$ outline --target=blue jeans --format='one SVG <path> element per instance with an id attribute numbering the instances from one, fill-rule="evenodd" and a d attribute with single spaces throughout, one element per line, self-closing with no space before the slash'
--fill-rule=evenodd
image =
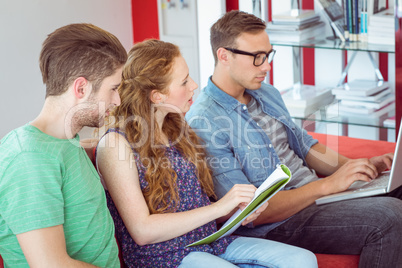
<path id="1" fill-rule="evenodd" d="M 287 221 L 266 234 L 267 239 L 278 241 L 308 249 L 316 253 L 339 254 L 360 254 L 359 267 L 379 268 L 402 267 L 402 203 L 401 199 L 402 193 L 401 187 L 387 196 L 369 197 L 332 203 L 320 206 L 312 205 L 298 213 Z"/>
<path id="2" fill-rule="evenodd" d="M 185 257 L 179 267 L 180 268 L 184 268 L 188 267 L 195 268 L 203 268 L 220 267 L 218 268 L 241 267 L 243 268 L 250 267 L 258 268 L 256 267 L 282 268 L 301 267 L 306 268 L 313 267 L 317 267 L 317 261 L 315 255 L 309 251 L 296 247 L 264 239 L 241 237 L 236 239 L 230 244 L 226 250 L 226 252 L 218 256 L 203 252 L 192 252 Z"/>

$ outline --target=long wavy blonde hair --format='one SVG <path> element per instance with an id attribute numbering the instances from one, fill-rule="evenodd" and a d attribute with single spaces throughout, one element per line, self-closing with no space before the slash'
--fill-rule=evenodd
<path id="1" fill-rule="evenodd" d="M 118 119 L 112 126 L 121 128 L 126 134 L 129 141 L 139 155 L 142 162 L 146 168 L 145 179 L 148 183 L 147 187 L 142 190 L 151 213 L 173 212 L 177 206 L 179 201 L 176 184 L 177 174 L 172 168 L 170 162 L 165 155 L 165 146 L 158 146 L 159 129 L 153 117 L 156 109 L 151 100 L 151 93 L 154 89 L 163 94 L 169 94 L 168 87 L 171 81 L 171 76 L 174 59 L 180 56 L 180 50 L 176 45 L 158 40 L 152 39 L 137 44 L 129 51 L 128 60 L 123 69 L 122 83 L 119 89 L 122 104 L 113 111 L 112 116 Z M 195 165 L 197 174 L 202 188 L 210 197 L 214 196 L 211 172 L 206 163 L 206 154 L 202 146 L 194 146 L 201 144 L 201 140 L 187 124 L 182 113 L 170 113 L 165 117 L 162 127 L 162 131 L 171 141 L 175 141 L 175 147 L 191 162 Z"/>

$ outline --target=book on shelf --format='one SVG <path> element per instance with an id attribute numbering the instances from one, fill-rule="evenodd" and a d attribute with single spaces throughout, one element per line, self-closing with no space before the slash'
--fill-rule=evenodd
<path id="1" fill-rule="evenodd" d="M 284 42 L 298 42 L 314 37 L 319 36 L 323 34 L 325 30 L 325 25 L 320 19 L 319 15 L 313 10 L 306 10 L 294 9 L 284 13 L 277 14 L 272 16 L 272 21 L 267 24 L 266 30 L 269 36 L 270 40 L 275 41 Z"/>
<path id="2" fill-rule="evenodd" d="M 353 106 L 370 108 L 379 109 L 394 101 L 395 101 L 395 95 L 393 94 L 388 94 L 375 101 L 371 101 L 351 100 L 341 100 L 340 104 L 347 106 Z"/>
<path id="3" fill-rule="evenodd" d="M 315 22 L 311 22 L 302 24 L 285 24 L 269 22 L 267 24 L 267 31 L 288 31 L 292 32 L 295 31 L 299 31 L 304 30 L 308 28 L 313 27 L 316 25 L 317 21 L 313 21 Z"/>
<path id="4" fill-rule="evenodd" d="M 346 10 L 347 16 L 345 20 L 347 30 L 349 33 L 349 41 L 360 42 L 365 42 L 367 39 L 367 28 L 368 16 L 367 9 L 369 4 L 367 0 L 343 0 L 343 5 Z"/>
<path id="5" fill-rule="evenodd" d="M 197 241 L 186 246 L 188 247 L 199 245 L 208 244 L 213 242 L 222 237 L 228 236 L 234 232 L 241 224 L 247 217 L 253 213 L 287 184 L 291 178 L 291 172 L 288 167 L 282 164 L 278 166 L 274 172 L 259 186 L 255 192 L 254 197 L 251 201 L 243 210 L 239 210 L 232 215 L 219 230 L 208 236 L 203 239 Z"/>
<path id="6" fill-rule="evenodd" d="M 319 15 L 315 13 L 315 11 L 311 9 L 293 9 L 291 10 L 286 12 L 275 14 L 272 15 L 272 23 L 275 24 L 302 24 L 314 22 L 319 20 Z"/>
<path id="7" fill-rule="evenodd" d="M 341 41 L 363 42 L 367 42 L 369 33 L 368 26 L 371 23 L 381 22 L 386 27 L 391 27 L 394 23 L 390 21 L 389 17 L 393 17 L 393 10 L 384 10 L 386 5 L 385 1 L 379 0 L 341 0 L 340 4 L 334 0 L 316 0 L 324 10 L 324 14 L 329 21 L 331 26 L 333 29 L 336 36 L 338 36 Z M 378 38 L 371 38 L 371 42 L 382 43 L 377 41 Z"/>
<path id="8" fill-rule="evenodd" d="M 381 36 L 377 35 L 375 36 L 368 34 L 367 38 L 367 42 L 372 44 L 383 45 L 394 45 L 395 43 L 395 37 L 393 36 Z"/>
<path id="9" fill-rule="evenodd" d="M 324 11 L 324 15 L 328 20 L 336 36 L 342 41 L 347 41 L 345 37 L 345 24 L 344 11 L 340 4 L 336 1 L 332 0 L 317 0 L 317 1 L 323 9 Z"/>
<path id="10" fill-rule="evenodd" d="M 388 26 L 383 26 L 375 24 L 372 24 L 368 25 L 368 32 L 369 32 L 371 36 L 378 36 L 389 37 L 393 37 L 395 34 L 395 28 L 390 25 Z"/>
<path id="11" fill-rule="evenodd" d="M 363 42 L 367 42 L 368 24 L 368 11 L 367 13 L 368 5 L 368 1 L 366 0 L 362 0 L 361 12 L 360 17 L 360 35 L 359 40 Z"/>
<path id="12" fill-rule="evenodd" d="M 394 19 L 395 21 L 394 13 L 393 9 L 386 9 L 371 15 L 369 21 L 370 24 L 375 24 L 382 25 L 386 27 L 390 27 L 390 26 L 394 25 Z"/>
<path id="13" fill-rule="evenodd" d="M 391 116 L 393 117 L 390 117 L 384 120 L 383 125 L 386 127 L 394 127 L 394 129 L 396 125 L 395 122 L 395 116 Z"/>
<path id="14" fill-rule="evenodd" d="M 298 85 L 293 88 L 289 89 L 282 94 L 283 100 L 291 116 L 298 117 L 305 117 L 313 113 L 322 107 L 329 104 L 333 101 L 334 97 L 331 92 L 331 89 L 329 88 L 318 87 L 310 85 Z"/>
<path id="15" fill-rule="evenodd" d="M 292 117 L 297 118 L 306 118 L 308 117 L 317 111 L 321 108 L 322 108 L 326 105 L 321 105 L 316 104 L 305 107 L 301 107 L 293 106 L 287 107 L 289 113 Z"/>
<path id="16" fill-rule="evenodd" d="M 386 6 L 387 0 L 366 0 L 367 2 L 367 12 L 369 17 L 371 17 L 371 15 L 375 14 L 382 11 L 386 9 Z"/>
<path id="17" fill-rule="evenodd" d="M 353 41 L 358 41 L 359 39 L 359 32 L 356 30 L 359 28 L 358 25 L 358 16 L 357 14 L 358 4 L 357 0 L 349 0 L 350 4 L 349 5 L 350 9 L 349 13 L 351 14 L 351 21 L 350 36 L 350 40 Z"/>
<path id="18" fill-rule="evenodd" d="M 372 108 L 368 108 L 363 106 L 350 106 L 342 105 L 342 104 L 338 102 L 328 107 L 327 113 L 331 115 L 337 115 L 358 116 L 363 116 L 373 118 L 382 116 L 391 112 L 395 112 L 395 102 L 392 102 L 383 107 L 379 109 Z"/>
<path id="19" fill-rule="evenodd" d="M 341 100 L 348 100 L 363 101 L 367 101 L 372 102 L 377 101 L 392 92 L 390 88 L 387 88 L 374 94 L 369 96 L 356 96 L 347 94 L 336 94 L 335 97 L 336 99 Z"/>
<path id="20" fill-rule="evenodd" d="M 395 44 L 395 34 L 394 11 L 391 9 L 388 9 L 381 11 L 370 16 L 369 21 L 367 36 L 367 40 L 369 43 L 380 44 L 384 44 L 391 45 Z"/>
<path id="21" fill-rule="evenodd" d="M 342 7 L 344 14 L 344 18 L 343 16 L 344 22 L 343 26 L 344 30 L 344 35 L 345 41 L 349 41 L 350 37 L 349 28 L 349 20 L 348 22 L 349 14 L 349 10 L 347 6 L 348 4 L 348 0 L 342 0 Z"/>
<path id="22" fill-rule="evenodd" d="M 389 88 L 389 83 L 384 81 L 376 81 L 356 79 L 350 82 L 346 83 L 339 87 L 332 89 L 332 94 L 336 95 L 336 96 L 340 95 L 361 96 L 369 96 L 379 92 L 387 88 Z"/>
<path id="23" fill-rule="evenodd" d="M 321 21 L 319 21 L 312 26 L 310 27 L 294 31 L 285 30 L 281 31 L 266 29 L 268 35 L 271 41 L 275 41 L 298 42 L 315 37 L 320 36 L 322 36 L 325 32 L 325 24 Z"/>
<path id="24" fill-rule="evenodd" d="M 381 28 L 384 30 L 393 28 L 392 36 L 395 34 L 394 23 L 390 22 L 385 25 L 380 26 L 380 24 L 375 23 L 371 23 L 373 16 L 386 10 L 386 0 L 363 0 L 367 6 L 365 11 L 367 18 L 365 21 L 366 26 L 365 39 L 368 43 L 393 45 L 395 43 L 395 39 L 390 37 L 383 38 L 378 36 L 378 31 L 374 28 Z"/>
<path id="25" fill-rule="evenodd" d="M 332 93 L 330 88 L 326 88 L 309 85 L 301 85 L 287 90 L 281 95 L 286 105 L 293 106 L 304 107 L 309 106 L 313 104 L 320 103 L 325 103 L 327 104 L 332 102 L 334 97 Z"/>

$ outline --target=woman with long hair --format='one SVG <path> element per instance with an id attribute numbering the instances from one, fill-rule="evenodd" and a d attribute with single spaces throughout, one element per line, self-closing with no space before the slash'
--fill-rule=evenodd
<path id="1" fill-rule="evenodd" d="M 222 198 L 212 204 L 209 199 L 214 197 L 212 176 L 206 162 L 206 155 L 201 141 L 184 120 L 183 114 L 187 112 L 193 102 L 192 98 L 197 85 L 190 77 L 188 67 L 177 46 L 166 42 L 155 40 L 147 40 L 134 46 L 129 53 L 129 58 L 124 68 L 122 82 L 119 91 L 121 95 L 121 105 L 114 110 L 110 117 L 110 127 L 99 143 L 96 155 L 97 164 L 106 192 L 109 208 L 115 223 L 117 237 L 125 264 L 129 267 L 298 267 L 317 267 L 315 255 L 303 249 L 263 239 L 229 236 L 208 244 L 190 247 L 186 246 L 217 231 L 217 222 L 227 219 L 236 209 L 245 207 L 254 196 L 255 187 L 251 185 L 236 185 Z M 247 224 L 254 220 L 268 205 L 264 205 L 242 223 Z"/>

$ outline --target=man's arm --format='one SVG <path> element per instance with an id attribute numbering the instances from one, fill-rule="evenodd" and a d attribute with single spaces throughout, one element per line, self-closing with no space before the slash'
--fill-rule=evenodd
<path id="1" fill-rule="evenodd" d="M 327 176 L 331 175 L 335 172 L 349 160 L 349 158 L 339 154 L 333 150 L 326 146 L 320 143 L 317 143 L 311 147 L 306 157 L 306 161 L 309 168 L 315 170 L 319 175 Z"/>
<path id="2" fill-rule="evenodd" d="M 340 192 L 346 190 L 355 180 L 369 181 L 377 177 L 378 173 L 377 168 L 369 159 L 349 159 L 341 155 L 322 144 L 318 143 L 311 147 L 306 157 L 306 161 L 310 168 L 314 169 L 319 173 L 328 176 L 320 180 L 309 183 L 299 188 L 280 192 L 270 199 L 270 205 L 253 224 L 261 224 L 281 221 L 297 213 L 308 206 L 314 203 L 316 199 L 334 193 Z"/>
<path id="3" fill-rule="evenodd" d="M 306 161 L 309 167 L 314 170 L 320 174 L 325 176 L 329 176 L 333 174 L 339 170 L 344 165 L 349 162 L 353 162 L 358 161 L 364 164 L 368 161 L 370 169 L 374 169 L 375 177 L 373 178 L 373 174 L 368 170 L 366 171 L 370 173 L 362 173 L 363 177 L 359 175 L 359 180 L 368 181 L 364 178 L 367 177 L 368 180 L 376 178 L 380 173 L 387 169 L 391 168 L 393 157 L 393 153 L 390 153 L 378 156 L 373 157 L 369 159 L 356 159 L 352 160 L 334 151 L 323 144 L 317 143 L 311 147 L 306 157 Z"/>
<path id="4" fill-rule="evenodd" d="M 72 259 L 67 253 L 63 227 L 61 224 L 56 226 L 39 229 L 19 234 L 17 236 L 18 241 L 30 267 L 50 268 L 57 267 L 96 267 L 96 266 Z"/>

